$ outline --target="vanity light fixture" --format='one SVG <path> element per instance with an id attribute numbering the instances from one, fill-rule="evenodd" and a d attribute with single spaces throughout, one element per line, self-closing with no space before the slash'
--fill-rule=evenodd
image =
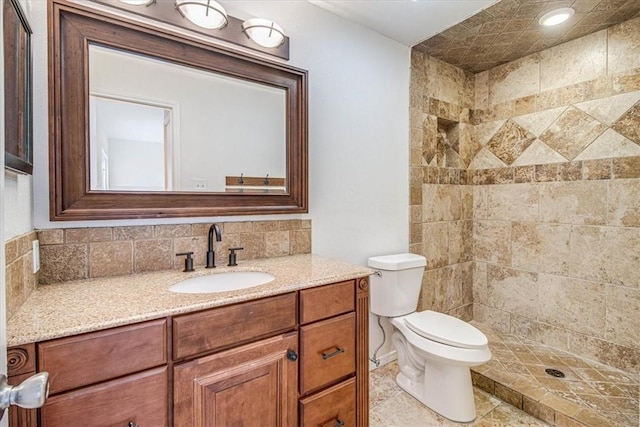
<path id="1" fill-rule="evenodd" d="M 131 5 L 136 6 L 148 6 L 154 3 L 155 3 L 156 0 L 120 0 L 120 2 Z"/>
<path id="2" fill-rule="evenodd" d="M 181 15 L 200 27 L 208 29 L 220 29 L 226 26 L 228 22 L 227 14 L 224 8 L 218 3 L 212 0 L 175 0 L 176 6 Z"/>
<path id="3" fill-rule="evenodd" d="M 242 27 L 243 32 L 252 40 L 261 46 L 269 48 L 277 47 L 283 44 L 285 39 L 285 35 L 283 29 L 276 23 L 267 19 L 261 18 L 252 18 L 243 22 Z"/>
<path id="4" fill-rule="evenodd" d="M 566 21 L 574 15 L 575 11 L 573 8 L 567 7 L 553 10 L 543 15 L 539 20 L 539 24 L 543 26 L 554 26 L 562 23 Z"/>
<path id="5" fill-rule="evenodd" d="M 279 25 L 267 19 L 253 18 L 244 21 L 228 14 L 224 8 L 219 2 L 212 0 L 82 0 L 102 4 L 120 10 L 184 29 L 246 48 L 287 60 L 289 60 L 289 38 Z"/>

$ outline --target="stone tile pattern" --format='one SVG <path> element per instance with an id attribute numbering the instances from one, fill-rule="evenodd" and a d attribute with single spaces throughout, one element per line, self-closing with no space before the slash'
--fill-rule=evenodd
<path id="1" fill-rule="evenodd" d="M 484 71 L 527 54 L 531 54 L 567 42 L 640 15 L 640 4 L 635 0 L 605 0 L 599 1 L 571 0 L 559 2 L 554 0 L 502 0 L 480 12 L 419 44 L 414 48 L 471 72 Z M 576 14 L 565 24 L 552 31 L 538 25 L 539 18 L 545 13 L 555 8 L 569 6 L 575 8 Z"/>
<path id="2" fill-rule="evenodd" d="M 473 76 L 448 64 L 424 55 L 414 50 L 412 58 L 411 106 L 410 211 L 410 248 L 412 252 L 422 254 L 427 258 L 427 269 L 424 276 L 419 308 L 444 312 L 469 321 L 472 315 L 472 193 L 470 187 L 459 185 L 467 182 L 467 168 L 470 156 L 460 148 L 470 146 L 472 126 L 469 122 L 469 109 L 473 104 Z"/>
<path id="3" fill-rule="evenodd" d="M 472 368 L 472 383 L 477 387 L 552 425 L 561 426 L 579 426 L 600 427 L 605 426 L 634 427 L 640 424 L 639 412 L 640 386 L 640 377 L 536 342 L 526 338 L 508 333 L 499 333 L 486 325 L 473 321 L 474 326 L 480 328 L 488 337 L 493 359 L 486 364 Z M 546 368 L 558 369 L 565 374 L 564 378 L 552 377 L 545 372 Z"/>
<path id="4" fill-rule="evenodd" d="M 37 281 L 37 274 L 33 274 L 33 260 L 32 241 L 36 240 L 37 236 L 36 232 L 29 232 L 11 239 L 5 242 L 5 267 L 6 301 L 7 319 L 11 319 L 13 316 L 35 288 Z"/>
<path id="5" fill-rule="evenodd" d="M 395 377 L 398 372 L 398 366 L 396 362 L 391 362 L 370 372 L 369 380 L 370 386 L 370 415 L 369 426 L 374 427 L 415 427 L 430 426 L 455 427 L 459 426 L 480 427 L 509 427 L 513 426 L 530 427 L 542 427 L 550 425 L 517 408 L 494 397 L 477 386 L 474 389 L 474 398 L 476 407 L 477 417 L 473 422 L 463 424 L 450 421 L 426 407 L 400 388 L 395 382 Z"/>
<path id="6" fill-rule="evenodd" d="M 43 285 L 80 279 L 115 276 L 146 272 L 184 268 L 184 257 L 177 257 L 176 253 L 193 252 L 194 266 L 199 267 L 205 264 L 210 222 L 196 224 L 154 225 L 111 227 L 54 229 L 41 230 L 37 233 L 41 244 L 41 270 L 38 283 Z M 238 254 L 238 259 L 257 259 L 311 253 L 311 220 L 276 220 L 220 223 L 222 231 L 222 242 L 214 242 L 217 266 L 227 265 L 229 247 L 244 247 Z"/>

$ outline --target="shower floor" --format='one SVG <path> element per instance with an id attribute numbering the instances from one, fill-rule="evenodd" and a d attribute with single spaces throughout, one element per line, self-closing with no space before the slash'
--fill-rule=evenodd
<path id="1" fill-rule="evenodd" d="M 475 386 L 552 425 L 603 427 L 607 426 L 634 427 L 640 426 L 640 375 L 626 372 L 555 349 L 518 336 L 495 332 L 485 325 L 475 322 L 470 322 L 487 335 L 493 359 L 482 366 L 472 368 L 472 379 Z M 557 378 L 545 373 L 546 368 L 558 369 L 565 374 L 565 378 Z"/>

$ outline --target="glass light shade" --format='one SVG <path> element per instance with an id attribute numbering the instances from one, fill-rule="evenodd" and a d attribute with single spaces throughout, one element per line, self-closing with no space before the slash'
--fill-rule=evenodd
<path id="1" fill-rule="evenodd" d="M 138 6 L 146 6 L 151 4 L 155 2 L 155 0 L 118 0 L 121 2 L 129 5 Z"/>
<path id="2" fill-rule="evenodd" d="M 557 25 L 564 22 L 573 16 L 576 11 L 572 8 L 560 8 L 549 12 L 543 15 L 539 20 L 539 24 L 545 26 L 552 26 Z"/>
<path id="3" fill-rule="evenodd" d="M 181 14 L 194 24 L 207 29 L 219 29 L 227 25 L 228 20 L 226 11 L 220 4 L 212 0 L 176 0 L 175 4 Z"/>
<path id="4" fill-rule="evenodd" d="M 277 24 L 269 20 L 261 18 L 252 18 L 243 22 L 242 27 L 243 31 L 247 34 L 248 37 L 261 46 L 270 48 L 273 47 L 277 47 L 283 44 L 285 39 L 285 35 L 283 29 Z"/>

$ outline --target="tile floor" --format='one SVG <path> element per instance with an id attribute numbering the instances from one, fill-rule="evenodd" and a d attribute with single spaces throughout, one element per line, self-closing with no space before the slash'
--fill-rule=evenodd
<path id="1" fill-rule="evenodd" d="M 493 356 L 491 362 L 471 369 L 478 417 L 473 423 L 461 424 L 445 419 L 422 405 L 395 385 L 395 376 L 398 371 L 397 363 L 393 362 L 370 372 L 370 423 L 371 427 L 473 426 L 510 426 L 607 427 L 640 427 L 640 374 L 624 372 L 514 335 L 498 333 L 479 323 L 471 322 L 487 335 Z M 545 368 L 559 369 L 565 374 L 565 378 L 555 378 L 545 373 Z"/>
<path id="2" fill-rule="evenodd" d="M 626 372 L 561 351 L 514 335 L 498 333 L 477 322 L 470 323 L 482 330 L 488 338 L 493 357 L 487 364 L 472 368 L 472 377 L 474 385 L 553 425 L 583 425 L 593 427 L 640 427 L 640 374 Z M 545 368 L 557 368 L 565 374 L 565 378 L 556 378 L 545 373 Z"/>
<path id="3" fill-rule="evenodd" d="M 544 427 L 549 425 L 479 389 L 474 387 L 477 416 L 475 422 L 462 424 L 448 420 L 429 409 L 425 407 L 412 397 L 403 391 L 396 385 L 395 380 L 398 370 L 397 362 L 392 362 L 370 372 L 370 427 L 417 427 L 450 426 L 499 427 Z"/>

